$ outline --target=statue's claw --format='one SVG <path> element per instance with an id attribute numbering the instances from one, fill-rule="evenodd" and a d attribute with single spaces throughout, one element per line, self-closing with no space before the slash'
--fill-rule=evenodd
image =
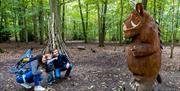
<path id="1" fill-rule="evenodd" d="M 131 86 L 132 90 L 136 91 L 140 91 L 138 89 L 140 85 L 137 80 L 132 80 L 130 83 L 130 88 Z"/>

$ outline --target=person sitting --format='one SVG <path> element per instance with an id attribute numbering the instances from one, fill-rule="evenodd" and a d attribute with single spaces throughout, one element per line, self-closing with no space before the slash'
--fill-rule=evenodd
<path id="1" fill-rule="evenodd" d="M 34 83 L 35 87 L 34 85 L 34 91 L 44 91 L 45 89 L 45 88 L 41 86 L 40 81 L 41 83 L 42 79 L 41 75 L 43 71 L 40 67 L 41 66 L 42 66 L 46 63 L 45 56 L 41 55 L 37 55 L 36 57 L 32 58 L 32 62 L 30 62 L 30 70 L 29 70 L 23 74 L 22 75 L 18 75 L 16 76 L 16 80 L 19 84 L 28 89 L 32 87 L 31 86 L 30 83 Z"/>
<path id="2" fill-rule="evenodd" d="M 47 61 L 46 64 L 46 73 L 48 73 L 48 76 L 47 81 L 49 85 L 52 85 L 52 82 L 56 81 L 55 80 L 54 72 L 55 68 L 53 62 L 53 61 L 58 59 L 56 58 L 58 57 L 52 58 L 52 55 L 48 53 L 49 54 L 45 54 L 45 57 Z"/>
<path id="3" fill-rule="evenodd" d="M 65 75 L 65 79 L 66 77 L 69 81 L 71 79 L 70 75 L 71 69 L 72 71 L 73 64 L 71 63 L 70 62 L 67 57 L 66 55 L 60 54 L 59 53 L 57 49 L 54 49 L 53 52 L 53 58 L 58 57 L 58 59 L 56 60 L 54 60 L 55 72 L 55 76 L 56 78 L 60 78 L 61 76 L 61 71 L 66 71 Z"/>

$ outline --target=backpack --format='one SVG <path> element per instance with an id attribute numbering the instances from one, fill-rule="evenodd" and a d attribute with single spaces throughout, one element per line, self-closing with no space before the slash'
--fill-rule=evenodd
<path id="1" fill-rule="evenodd" d="M 9 72 L 13 74 L 20 75 L 21 75 L 29 71 L 30 69 L 30 65 L 29 65 L 31 61 L 32 63 L 33 59 L 31 55 L 33 49 L 32 48 L 27 51 L 26 52 L 18 61 L 16 64 L 9 69 Z"/>

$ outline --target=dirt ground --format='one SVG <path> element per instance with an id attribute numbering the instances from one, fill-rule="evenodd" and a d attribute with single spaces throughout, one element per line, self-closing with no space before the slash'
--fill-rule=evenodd
<path id="1" fill-rule="evenodd" d="M 55 82 L 52 86 L 48 86 L 46 82 L 44 80 L 42 83 L 43 86 L 52 90 L 59 91 L 122 91 L 120 86 L 124 86 L 126 89 L 126 91 L 130 91 L 129 86 L 129 82 L 131 79 L 132 75 L 128 70 L 126 62 L 126 58 L 124 50 L 124 46 L 119 46 L 116 44 L 108 44 L 103 48 L 99 48 L 97 44 L 93 43 L 91 44 L 75 43 L 68 43 L 67 45 L 71 56 L 72 58 L 72 62 L 74 65 L 74 67 L 71 74 L 74 78 L 72 80 L 60 79 Z M 29 44 L 21 43 L 18 44 L 14 43 L 1 43 L 0 46 L 5 52 L 4 53 L 0 53 L 0 91 L 33 91 L 33 89 L 27 90 L 20 86 L 15 80 L 15 75 L 8 72 L 9 68 L 13 66 L 17 61 L 20 56 L 25 53 L 26 50 L 32 47 L 34 48 L 33 55 L 40 53 L 43 47 L 44 46 L 33 43 L 27 43 Z M 162 84 L 158 85 L 157 91 L 180 91 L 180 47 L 175 47 L 174 52 L 174 58 L 172 59 L 169 58 L 170 51 L 170 47 L 166 46 L 162 51 L 162 64 L 160 73 L 162 78 L 163 82 Z M 76 48 L 79 46 L 85 46 L 85 50 L 80 50 Z M 91 51 L 91 49 L 95 50 L 95 53 Z"/>

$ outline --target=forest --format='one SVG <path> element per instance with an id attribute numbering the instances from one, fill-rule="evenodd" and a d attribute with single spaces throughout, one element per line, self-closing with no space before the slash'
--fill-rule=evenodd
<path id="1" fill-rule="evenodd" d="M 129 40 L 125 39 L 124 36 L 123 24 L 124 22 L 134 9 L 131 1 L 135 1 L 143 4 L 143 8 L 152 16 L 159 27 L 160 31 L 160 39 L 163 47 L 161 60 L 162 60 L 160 72 L 163 82 L 159 87 L 157 91 L 176 91 L 180 90 L 180 61 L 179 63 L 180 55 L 180 4 L 180 0 L 0 0 L 0 66 L 3 66 L 0 69 L 0 84 L 4 84 L 0 88 L 3 91 L 12 91 L 17 88 L 17 91 L 27 91 L 16 83 L 15 75 L 10 74 L 6 71 L 17 62 L 17 61 L 28 49 L 33 48 L 33 55 L 44 52 L 44 50 L 56 48 L 69 57 L 74 65 L 74 69 L 72 69 L 72 80 L 69 81 L 62 79 L 50 87 L 46 86 L 45 81 L 42 85 L 48 89 L 47 91 L 97 91 L 129 91 L 129 83 L 132 76 L 127 67 L 126 56 L 127 51 L 126 50 Z M 125 86 L 126 90 L 122 90 Z M 32 91 L 33 89 L 27 90 Z"/>
<path id="2" fill-rule="evenodd" d="M 97 0 L 58 0 L 57 5 L 60 21 L 60 25 L 59 23 L 62 39 L 65 41 L 82 40 L 86 43 L 89 42 L 98 41 L 101 36 L 105 37 L 103 41 L 115 41 L 121 44 L 124 42 L 122 28 L 122 23 L 128 15 L 132 10 L 131 4 L 128 2 L 131 0 L 111 0 L 105 1 L 101 0 L 95 1 Z M 1 7 L 0 8 L 1 13 L 0 17 L 1 22 L 0 26 L 1 26 L 0 40 L 1 42 L 13 39 L 17 42 L 29 42 L 33 41 L 38 42 L 43 45 L 46 39 L 47 40 L 48 25 L 50 13 L 50 8 L 48 0 L 1 0 L 0 3 Z M 161 31 L 161 39 L 164 44 L 169 44 L 173 41 L 178 44 L 180 39 L 179 20 L 179 0 L 143 0 L 144 5 L 146 10 L 150 13 L 159 24 Z M 101 34 L 97 31 L 102 31 L 102 34 Z M 100 22 L 100 25 L 97 23 Z"/>

